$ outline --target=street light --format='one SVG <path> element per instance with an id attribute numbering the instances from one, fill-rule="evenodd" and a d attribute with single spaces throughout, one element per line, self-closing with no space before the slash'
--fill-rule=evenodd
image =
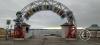
<path id="1" fill-rule="evenodd" d="M 8 32 L 11 30 L 9 30 L 11 22 L 11 20 L 7 20 L 6 23 L 7 24 L 6 31 L 6 40 L 8 40 Z"/>

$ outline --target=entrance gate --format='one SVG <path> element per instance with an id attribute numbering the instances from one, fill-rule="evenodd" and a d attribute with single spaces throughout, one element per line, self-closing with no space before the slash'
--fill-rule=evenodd
<path id="1" fill-rule="evenodd" d="M 38 0 L 36 1 L 35 1 L 31 3 L 26 6 L 20 11 L 19 10 L 16 14 L 17 18 L 13 21 L 15 21 L 14 36 L 16 38 L 24 38 L 24 35 L 25 31 L 27 31 L 29 26 L 28 24 L 23 21 L 29 20 L 29 19 L 33 14 L 34 16 L 34 13 L 41 11 L 45 11 L 49 10 L 57 14 L 62 18 L 60 19 L 68 18 L 65 20 L 67 20 L 65 24 L 60 26 L 64 27 L 68 29 L 64 29 L 66 30 L 65 33 L 65 38 L 76 38 L 76 28 L 75 19 L 71 10 L 67 7 L 59 2 L 52 0 Z M 23 27 L 23 25 L 24 25 L 24 26 Z M 68 30 L 68 31 L 67 32 L 67 30 Z M 25 29 L 26 29 L 26 30 L 25 30 Z"/>

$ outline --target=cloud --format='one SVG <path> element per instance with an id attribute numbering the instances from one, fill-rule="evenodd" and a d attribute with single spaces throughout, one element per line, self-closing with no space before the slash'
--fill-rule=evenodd
<path id="1" fill-rule="evenodd" d="M 72 10 L 74 14 L 78 27 L 81 27 L 79 26 L 83 27 L 90 26 L 92 24 L 99 24 L 100 26 L 100 7 L 99 3 L 100 5 L 100 0 L 62 0 L 64 1 L 60 0 L 57 0 L 57 1 L 62 3 Z M 16 15 L 15 15 L 17 11 L 19 11 L 23 8 L 28 4 L 34 1 L 35 0 L 0 0 L 0 23 L 1 21 L 4 26 L 6 24 L 3 22 L 6 22 L 6 19 L 11 19 L 12 20 L 16 18 Z M 59 19 L 61 18 L 54 13 L 50 12 L 45 15 L 47 16 L 43 16 L 46 14 L 44 13 L 38 12 L 38 13 L 31 17 L 29 21 L 29 22 L 31 25 L 36 25 L 41 27 L 44 26 L 42 27 L 51 26 L 56 26 L 60 25 L 64 23 L 66 19 L 62 20 L 64 19 Z M 31 26 L 33 27 L 35 26 Z M 14 22 L 13 23 L 14 25 Z"/>

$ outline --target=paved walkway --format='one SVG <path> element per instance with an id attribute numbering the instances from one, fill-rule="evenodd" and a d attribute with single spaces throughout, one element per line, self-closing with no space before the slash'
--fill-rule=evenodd
<path id="1" fill-rule="evenodd" d="M 63 39 L 59 38 L 46 38 L 42 39 L 36 39 L 22 40 L 14 40 L 16 41 L 12 40 L 7 40 L 9 41 L 5 40 L 0 40 L 0 45 L 100 45 L 100 40 L 96 41 L 98 40 L 85 41 L 80 40 L 68 41 L 67 39 L 67 41 Z"/>

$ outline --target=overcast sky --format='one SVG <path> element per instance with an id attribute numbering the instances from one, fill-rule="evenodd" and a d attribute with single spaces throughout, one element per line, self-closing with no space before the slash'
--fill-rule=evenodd
<path id="1" fill-rule="evenodd" d="M 92 24 L 96 24 L 100 25 L 100 0 L 54 0 L 60 2 L 67 6 L 69 9 L 73 11 L 77 24 L 78 27 L 87 27 L 91 25 Z M 23 8 L 28 4 L 34 1 L 35 0 L 0 0 L 0 27 L 6 27 L 6 21 L 7 19 L 11 19 L 12 20 L 16 18 L 16 15 L 15 15 L 17 11 L 19 11 Z M 50 11 L 41 11 L 36 13 L 35 12 L 34 16 L 31 17 L 29 21 L 27 21 L 29 25 L 30 24 L 32 28 L 37 28 L 52 27 L 57 27 L 55 26 L 59 27 L 58 26 L 63 24 L 64 22 L 65 24 L 65 19 L 61 19 L 57 14 Z M 14 24 L 13 20 L 11 24 L 14 25 Z"/>

